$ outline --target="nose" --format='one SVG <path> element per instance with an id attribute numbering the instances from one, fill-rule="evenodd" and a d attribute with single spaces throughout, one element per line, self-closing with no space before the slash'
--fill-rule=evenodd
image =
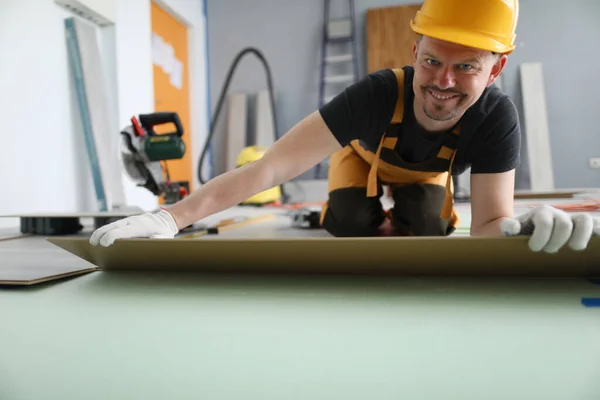
<path id="1" fill-rule="evenodd" d="M 436 78 L 436 84 L 441 90 L 452 88 L 455 86 L 456 81 L 455 74 L 449 66 L 445 66 L 439 69 Z"/>

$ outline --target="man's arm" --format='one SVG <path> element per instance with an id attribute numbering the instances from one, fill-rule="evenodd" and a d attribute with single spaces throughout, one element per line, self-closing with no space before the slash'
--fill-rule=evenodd
<path id="1" fill-rule="evenodd" d="M 325 123 L 319 112 L 315 111 L 301 121 L 271 146 L 262 158 L 237 169 L 229 171 L 213 179 L 184 199 L 168 208 L 179 229 L 189 225 L 208 216 L 236 205 L 255 194 L 279 185 L 307 171 L 336 151 L 340 149 L 341 145 Z"/>
<path id="2" fill-rule="evenodd" d="M 481 174 L 471 174 L 471 236 L 502 236 L 501 224 L 504 219 L 509 218 L 513 218 L 514 210 L 514 193 L 515 171 L 511 170 L 503 173 Z"/>
<path id="3" fill-rule="evenodd" d="M 303 119 L 273 144 L 262 158 L 214 178 L 187 197 L 164 210 L 132 216 L 98 228 L 90 237 L 90 244 L 95 245 L 110 246 L 117 239 L 137 237 L 172 238 L 183 228 L 214 214 L 236 205 L 255 194 L 279 185 L 307 171 L 355 139 L 378 144 L 381 134 L 386 128 L 394 112 L 397 96 L 398 84 L 393 70 L 384 70 L 368 75 L 339 94 L 330 102 Z"/>
<path id="4" fill-rule="evenodd" d="M 368 75 L 339 94 L 330 102 L 311 114 L 295 126 L 275 143 L 262 158 L 241 168 L 226 173 L 213 179 L 191 195 L 169 208 L 169 212 L 173 215 L 179 229 L 215 213 L 235 205 L 255 194 L 283 183 L 307 171 L 352 140 L 358 138 L 374 144 L 379 143 L 380 135 L 387 127 L 395 109 L 398 84 L 392 70 L 385 69 Z"/>

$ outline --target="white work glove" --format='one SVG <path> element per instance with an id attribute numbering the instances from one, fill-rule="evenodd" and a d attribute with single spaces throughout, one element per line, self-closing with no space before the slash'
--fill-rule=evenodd
<path id="1" fill-rule="evenodd" d="M 179 232 L 176 222 L 170 213 L 163 209 L 155 213 L 146 213 L 125 218 L 100 227 L 90 236 L 90 243 L 95 246 L 99 244 L 103 246 L 111 246 L 115 240 L 121 238 L 147 237 L 154 238 L 168 238 L 172 239 Z"/>
<path id="2" fill-rule="evenodd" d="M 555 253 L 566 244 L 573 250 L 584 250 L 593 235 L 600 235 L 600 219 L 594 218 L 589 214 L 585 213 L 572 215 L 553 207 L 547 205 L 543 205 L 513 219 L 504 220 L 500 226 L 505 236 L 526 235 L 531 237 L 529 241 L 529 248 L 535 252 L 543 251 L 549 253 Z"/>

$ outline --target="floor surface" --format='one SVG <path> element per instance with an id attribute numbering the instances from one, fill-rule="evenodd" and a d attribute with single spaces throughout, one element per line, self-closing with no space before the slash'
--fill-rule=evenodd
<path id="1" fill-rule="evenodd" d="M 277 276 L 159 273 L 94 272 L 78 277 L 26 287 L 0 287 L 0 400 L 17 400 L 83 398 L 88 399 L 303 399 L 495 399 L 596 400 L 600 398 L 600 308 L 584 307 L 582 298 L 600 298 L 600 285 L 585 280 L 415 279 L 372 277 Z M 2 240 L 19 233 L 14 230 L 0 233 L 0 267 L 13 263 L 48 265 L 76 264 L 84 262 L 38 237 Z M 293 230 L 282 216 L 269 222 L 223 233 L 225 237 L 267 237 L 327 235 L 323 231 Z M 208 224 L 239 215 L 257 215 L 271 210 L 233 208 L 203 221 Z M 468 227 L 469 204 L 459 204 L 464 227 Z M 527 200 L 518 203 L 517 212 L 525 211 L 538 200 Z"/>

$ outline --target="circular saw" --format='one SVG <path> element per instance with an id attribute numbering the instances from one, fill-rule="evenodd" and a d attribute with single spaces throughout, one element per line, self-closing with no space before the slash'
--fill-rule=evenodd
<path id="1" fill-rule="evenodd" d="M 132 124 L 121 130 L 120 158 L 127 175 L 139 186 L 145 188 L 158 196 L 164 196 L 165 204 L 171 204 L 180 200 L 189 193 L 189 182 L 171 182 L 166 162 L 170 160 L 181 159 L 186 151 L 186 145 L 182 139 L 183 133 L 183 128 L 177 113 L 171 112 L 158 112 L 149 114 L 142 114 L 131 118 Z M 172 122 L 175 127 L 175 132 L 157 134 L 154 127 Z"/>

